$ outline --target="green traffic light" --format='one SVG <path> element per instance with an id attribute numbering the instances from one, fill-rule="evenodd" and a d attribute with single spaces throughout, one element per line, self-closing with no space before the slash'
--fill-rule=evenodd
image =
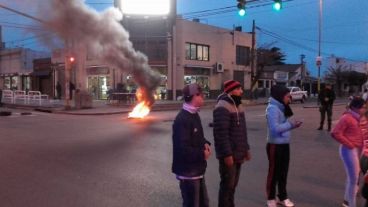
<path id="1" fill-rule="evenodd" d="M 245 9 L 240 9 L 238 12 L 239 16 L 245 16 L 246 12 Z"/>
<path id="2" fill-rule="evenodd" d="M 275 1 L 275 3 L 273 5 L 273 9 L 276 11 L 280 11 L 282 7 L 281 1 Z"/>

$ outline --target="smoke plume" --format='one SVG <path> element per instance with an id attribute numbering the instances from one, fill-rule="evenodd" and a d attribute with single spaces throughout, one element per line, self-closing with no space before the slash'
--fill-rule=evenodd
<path id="1" fill-rule="evenodd" d="M 149 67 L 147 57 L 142 53 L 134 49 L 132 44 L 129 39 L 129 35 L 119 22 L 123 19 L 121 12 L 114 8 L 112 8 L 100 13 L 86 6 L 82 0 L 49 0 L 46 9 L 44 4 L 41 12 L 44 22 L 43 26 L 48 30 L 53 32 L 64 41 L 71 41 L 86 47 L 88 51 L 98 58 L 111 66 L 124 70 L 131 74 L 136 82 L 143 91 L 143 99 L 151 106 L 154 102 L 153 93 L 159 84 L 160 80 L 160 76 Z"/>

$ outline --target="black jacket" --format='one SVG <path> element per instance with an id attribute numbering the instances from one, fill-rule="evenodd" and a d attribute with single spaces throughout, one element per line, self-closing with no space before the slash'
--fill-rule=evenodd
<path id="1" fill-rule="evenodd" d="M 333 90 L 332 89 L 328 89 L 324 88 L 326 89 L 321 90 L 318 96 L 319 101 L 321 105 L 325 106 L 332 105 L 335 99 L 335 94 Z"/>
<path id="2" fill-rule="evenodd" d="M 237 107 L 228 96 L 226 93 L 218 98 L 218 102 L 213 113 L 214 126 L 213 131 L 215 144 L 216 156 L 219 159 L 232 155 L 235 162 L 241 162 L 244 160 L 246 152 L 249 150 L 249 146 L 247 136 L 247 131 L 245 115 L 244 110 L 241 104 Z"/>
<path id="3" fill-rule="evenodd" d="M 201 122 L 200 118 L 198 113 L 192 114 L 187 111 L 183 109 L 178 113 L 175 119 L 173 125 L 173 134 L 172 138 L 173 142 L 173 155 L 172 172 L 180 176 L 193 177 L 197 176 L 204 175 L 206 169 L 207 163 L 204 156 L 204 145 L 209 142 L 205 139 Z"/>

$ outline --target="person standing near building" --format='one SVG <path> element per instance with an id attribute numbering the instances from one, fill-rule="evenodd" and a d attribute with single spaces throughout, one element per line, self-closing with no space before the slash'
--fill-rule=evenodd
<path id="1" fill-rule="evenodd" d="M 319 92 L 318 99 L 320 105 L 319 109 L 320 113 L 320 125 L 318 129 L 318 130 L 322 130 L 324 125 L 325 118 L 325 114 L 327 113 L 328 129 L 329 132 L 331 129 L 332 117 L 333 103 L 335 99 L 335 94 L 330 84 L 326 84 L 324 89 Z"/>
<path id="2" fill-rule="evenodd" d="M 62 87 L 59 81 L 58 81 L 56 86 L 57 98 L 57 99 L 61 99 Z"/>
<path id="3" fill-rule="evenodd" d="M 73 98 L 73 91 L 75 90 L 75 86 L 71 81 L 69 84 L 69 97 L 71 101 Z"/>
<path id="4" fill-rule="evenodd" d="M 213 113 L 213 131 L 215 144 L 216 156 L 219 161 L 220 185 L 218 203 L 218 207 L 231 207 L 235 206 L 234 200 L 234 196 L 241 170 L 241 166 L 243 162 L 251 159 L 247 135 L 246 121 L 245 116 L 244 109 L 242 105 L 241 98 L 243 91 L 240 83 L 234 80 L 231 80 L 224 82 L 224 93 L 218 97 L 218 101 Z"/>
<path id="5" fill-rule="evenodd" d="M 360 169 L 359 160 L 363 143 L 363 133 L 361 129 L 360 122 L 360 118 L 366 112 L 365 106 L 365 102 L 362 98 L 358 97 L 354 97 L 351 101 L 349 105 L 349 109 L 343 114 L 334 128 L 331 133 L 331 135 L 334 139 L 340 143 L 339 151 L 341 159 L 342 159 L 347 176 L 346 181 L 344 199 L 347 203 L 343 202 L 343 206 L 356 207 L 356 195 L 358 188 L 358 184 Z"/>
<path id="6" fill-rule="evenodd" d="M 289 120 L 293 113 L 290 107 L 291 98 L 289 89 L 284 86 L 276 85 L 271 88 L 271 96 L 269 100 L 269 103 L 266 109 L 266 115 L 268 128 L 266 149 L 269 162 L 269 167 L 266 185 L 267 199 L 267 207 L 277 207 L 277 203 L 287 207 L 293 207 L 294 203 L 288 198 L 287 189 L 287 178 L 289 166 L 290 154 L 290 131 L 301 126 L 302 122 Z M 278 187 L 278 199 L 276 199 L 276 187 Z"/>
<path id="7" fill-rule="evenodd" d="M 184 87 L 183 92 L 184 102 L 183 107 L 175 118 L 173 125 L 173 134 L 172 138 L 173 142 L 173 155 L 172 172 L 176 174 L 176 178 L 179 180 L 183 203 L 183 207 L 209 207 L 209 201 L 204 176 L 207 165 L 207 160 L 211 154 L 210 142 L 205 139 L 200 117 L 198 112 L 204 101 L 202 90 L 198 84 L 189 84 Z"/>

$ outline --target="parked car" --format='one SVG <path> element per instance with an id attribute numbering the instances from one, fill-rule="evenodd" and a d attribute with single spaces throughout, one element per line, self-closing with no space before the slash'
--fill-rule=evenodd
<path id="1" fill-rule="evenodd" d="M 304 103 L 304 101 L 308 98 L 308 94 L 307 91 L 303 91 L 298 87 L 288 87 L 289 91 L 290 89 L 291 100 L 292 102 L 297 101 L 301 101 L 299 102 Z"/>

